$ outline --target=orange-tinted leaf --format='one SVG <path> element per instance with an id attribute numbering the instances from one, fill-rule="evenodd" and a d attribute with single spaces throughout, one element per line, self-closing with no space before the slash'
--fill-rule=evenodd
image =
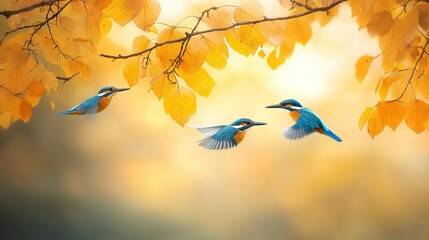
<path id="1" fill-rule="evenodd" d="M 192 91 L 188 89 L 183 87 L 179 87 L 179 88 L 169 94 L 165 97 L 163 102 L 164 104 L 164 109 L 176 122 L 182 126 L 184 126 L 191 116 L 193 116 L 196 112 L 196 96 Z"/>
<path id="2" fill-rule="evenodd" d="M 158 98 L 161 99 L 164 97 L 177 87 L 176 84 L 175 84 L 169 80 L 166 74 L 161 74 L 155 77 L 154 77 L 150 84 L 150 87 L 151 89 Z"/>
<path id="3" fill-rule="evenodd" d="M 286 29 L 285 36 L 294 39 L 295 41 L 304 45 L 311 39 L 312 33 L 311 23 L 315 20 L 315 16 L 311 15 L 308 15 L 297 18 L 286 20 Z"/>
<path id="4" fill-rule="evenodd" d="M 132 52 L 139 52 L 143 51 L 152 46 L 152 44 L 149 39 L 145 36 L 138 36 L 133 40 L 132 47 Z"/>
<path id="5" fill-rule="evenodd" d="M 381 99 L 384 100 L 386 99 L 390 86 L 392 82 L 390 78 L 388 77 L 386 78 L 381 80 L 381 82 L 379 90 L 379 94 Z"/>
<path id="6" fill-rule="evenodd" d="M 429 6 L 427 3 L 425 4 L 418 5 L 419 19 L 419 24 L 422 28 L 423 30 L 428 31 L 429 31 Z"/>
<path id="7" fill-rule="evenodd" d="M 367 26 L 370 20 L 371 16 L 380 11 L 386 10 L 390 10 L 396 7 L 397 3 L 393 0 L 373 1 L 375 0 L 349 0 L 348 3 L 350 4 L 352 11 L 352 16 L 356 16 L 359 27 L 359 29 L 361 29 Z"/>
<path id="8" fill-rule="evenodd" d="M 281 43 L 279 48 L 276 47 L 269 55 L 267 59 L 267 62 L 270 67 L 274 70 L 279 66 L 284 63 L 287 58 L 292 55 L 293 52 L 295 47 L 295 42 L 292 38 L 285 37 Z"/>
<path id="9" fill-rule="evenodd" d="M 75 73 L 79 73 L 80 76 L 84 79 L 89 81 L 91 77 L 90 70 L 89 66 L 85 63 L 79 60 L 74 60 L 69 62 L 69 68 L 70 72 Z"/>
<path id="10" fill-rule="evenodd" d="M 195 91 L 199 95 L 207 97 L 210 93 L 212 89 L 215 84 L 214 80 L 213 80 L 204 68 L 200 67 L 193 72 L 192 73 L 188 73 L 181 69 L 178 69 L 178 72 L 179 76 L 183 78 L 188 86 Z"/>
<path id="11" fill-rule="evenodd" d="M 384 130 L 385 124 L 386 123 L 383 123 L 381 118 L 380 115 L 379 110 L 378 108 L 374 108 L 370 115 L 368 119 L 367 126 L 368 132 L 372 138 L 373 138 Z"/>
<path id="12" fill-rule="evenodd" d="M 397 101 L 391 102 L 380 101 L 377 106 L 383 123 L 384 123 L 393 130 L 395 130 L 404 119 L 405 115 L 405 108 L 403 104 Z"/>
<path id="13" fill-rule="evenodd" d="M 10 126 L 11 120 L 11 114 L 8 110 L 7 112 L 0 113 L 0 126 L 6 129 Z"/>
<path id="14" fill-rule="evenodd" d="M 143 1 L 142 8 L 134 19 L 134 23 L 142 30 L 146 30 L 153 25 L 158 18 L 161 10 L 160 5 L 156 0 L 141 0 Z"/>
<path id="15" fill-rule="evenodd" d="M 239 22 L 249 21 L 263 19 L 264 15 L 263 11 L 263 7 L 259 2 L 258 0 L 245 0 L 235 11 L 233 16 L 236 21 Z"/>
<path id="16" fill-rule="evenodd" d="M 208 53 L 209 49 L 209 48 L 206 41 L 205 41 L 203 37 L 199 36 L 196 36 L 191 38 L 187 46 L 186 52 L 185 53 L 182 58 L 182 62 L 180 66 L 182 70 L 187 72 L 190 73 L 201 66 L 204 62 Z"/>
<path id="17" fill-rule="evenodd" d="M 254 25 L 246 25 L 238 28 L 233 29 L 226 31 L 226 39 L 231 48 L 241 54 L 245 56 L 254 55 L 259 47 L 261 47 L 266 41 L 266 39 L 261 33 L 258 26 Z"/>
<path id="18" fill-rule="evenodd" d="M 105 9 L 103 10 L 104 16 L 112 18 L 115 22 L 121 26 L 125 25 L 134 19 L 137 15 L 142 7 L 142 1 L 138 0 L 139 1 L 129 0 L 113 0 L 111 4 Z"/>
<path id="19" fill-rule="evenodd" d="M 136 85 L 140 77 L 141 62 L 141 58 L 139 57 L 136 57 L 128 59 L 123 70 L 123 75 L 126 80 L 127 80 L 130 87 Z"/>
<path id="20" fill-rule="evenodd" d="M 266 54 L 264 50 L 262 49 L 258 52 L 258 56 L 263 59 L 264 57 L 265 59 Z"/>
<path id="21" fill-rule="evenodd" d="M 32 106 L 25 100 L 21 102 L 20 109 L 20 115 L 22 120 L 27 123 L 30 119 L 32 115 Z"/>
<path id="22" fill-rule="evenodd" d="M 231 16 L 222 8 L 218 8 L 208 12 L 208 14 L 204 16 L 202 21 L 210 27 L 213 28 L 221 28 L 230 26 L 233 22 Z"/>
<path id="23" fill-rule="evenodd" d="M 420 100 L 411 100 L 411 101 L 407 103 L 406 107 L 405 116 L 405 120 L 408 127 L 417 133 L 420 133 L 425 130 L 427 123 L 429 119 L 429 105 L 426 103 Z"/>
<path id="24" fill-rule="evenodd" d="M 361 131 L 364 126 L 366 122 L 367 122 L 370 115 L 374 108 L 372 107 L 367 107 L 362 113 L 359 119 L 358 126 Z"/>
<path id="25" fill-rule="evenodd" d="M 368 25 L 367 24 L 368 33 L 373 36 L 378 36 L 386 34 L 389 31 L 393 24 L 393 20 L 391 12 L 389 11 L 384 10 L 376 13 L 371 16 Z"/>
<path id="26" fill-rule="evenodd" d="M 368 72 L 369 68 L 371 64 L 374 59 L 375 58 L 369 55 L 364 55 L 359 58 L 355 65 L 356 72 L 355 73 L 356 78 L 360 81 L 363 81 L 365 78 Z"/>
<path id="27" fill-rule="evenodd" d="M 107 35 L 109 32 L 112 26 L 112 22 L 111 19 L 107 18 L 103 18 L 100 24 L 100 33 L 103 35 Z"/>
<path id="28" fill-rule="evenodd" d="M 207 33 L 202 36 L 206 43 L 208 47 L 208 50 L 206 58 L 206 62 L 213 67 L 220 70 L 224 68 L 226 65 L 228 57 L 229 57 L 228 48 L 222 36 L 217 33 L 213 32 L 211 33 Z"/>
<path id="29" fill-rule="evenodd" d="M 170 64 L 171 64 L 171 60 L 176 59 L 180 51 L 181 45 L 181 43 L 173 43 L 171 44 L 167 44 L 157 48 L 156 53 L 160 60 L 162 64 L 166 66 Z M 185 37 L 185 34 L 174 28 L 167 28 L 162 31 L 159 36 L 157 42 L 158 44 L 166 42 L 171 41 Z"/>

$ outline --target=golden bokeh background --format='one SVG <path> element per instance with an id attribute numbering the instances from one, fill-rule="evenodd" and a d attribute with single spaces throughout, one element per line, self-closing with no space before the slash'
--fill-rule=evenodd
<path id="1" fill-rule="evenodd" d="M 381 71 L 373 66 L 367 80 L 359 84 L 354 77 L 354 64 L 360 55 L 379 53 L 377 39 L 371 39 L 364 30 L 359 31 L 348 7 L 342 6 L 339 17 L 323 28 L 314 23 L 312 40 L 305 46 L 297 46 L 292 57 L 274 72 L 259 56 L 246 58 L 231 51 L 227 67 L 221 71 L 211 69 L 210 73 L 217 82 L 209 98 L 198 97 L 198 112 L 183 129 L 165 113 L 161 102 L 149 91 L 148 82 L 141 81 L 128 92 L 117 94 L 108 109 L 93 118 L 70 116 L 55 117 L 55 113 L 69 108 L 95 94 L 103 85 L 127 86 L 122 74 L 124 62 L 95 58 L 91 62 L 93 79 L 90 83 L 77 78 L 60 86 L 57 92 L 50 93 L 33 112 L 33 118 L 28 124 L 18 123 L 0 132 L 0 212 L 2 236 L 10 239 L 269 239 L 429 239 L 429 135 L 427 131 L 417 135 L 402 123 L 395 132 L 387 128 L 373 140 L 365 130 L 358 130 L 357 122 L 362 110 L 378 101 L 374 88 Z M 295 98 L 318 114 L 332 130 L 344 140 L 340 144 L 325 136 L 314 134 L 298 141 L 286 140 L 280 132 L 293 124 L 286 111 L 263 108 L 287 98 Z M 189 126 L 227 124 L 241 117 L 267 122 L 266 126 L 252 128 L 238 148 L 220 151 L 209 151 L 198 146 L 197 141 L 202 136 Z M 179 19 L 212 6 L 234 3 L 230 1 L 184 1 L 179 4 L 172 0 L 162 0 L 160 22 L 175 24 Z M 121 53 L 128 51 L 132 41 L 140 33 L 132 26 L 114 27 L 111 34 L 100 43 L 100 52 Z M 270 1 L 264 1 L 266 14 L 276 14 L 279 9 Z M 51 100 L 57 104 L 53 112 L 50 106 Z"/>

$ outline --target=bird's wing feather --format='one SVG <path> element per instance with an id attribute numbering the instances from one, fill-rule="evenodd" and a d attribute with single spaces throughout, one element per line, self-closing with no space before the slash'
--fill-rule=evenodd
<path id="1" fill-rule="evenodd" d="M 228 126 L 224 126 L 219 129 L 213 134 L 199 141 L 199 145 L 203 147 L 211 150 L 215 150 L 226 149 L 231 148 L 237 146 L 237 142 L 235 141 L 234 136 L 237 134 L 238 130 L 232 127 Z"/>
<path id="2" fill-rule="evenodd" d="M 204 127 L 194 126 L 190 126 L 196 129 L 199 132 L 207 136 L 211 136 L 215 134 L 222 128 L 226 126 L 227 125 L 220 125 L 216 126 Z"/>
<path id="3" fill-rule="evenodd" d="M 81 103 L 77 108 L 77 111 L 83 114 L 93 114 L 97 113 L 98 108 L 98 104 L 101 98 L 100 96 L 94 96 L 90 98 Z"/>
<path id="4" fill-rule="evenodd" d="M 316 131 L 317 129 L 322 128 L 324 129 L 328 127 L 324 124 L 311 110 L 304 108 L 300 110 L 299 109 L 300 116 L 297 121 L 296 124 L 289 128 L 284 131 L 283 134 L 286 138 L 291 139 L 299 139 L 304 137 Z"/>

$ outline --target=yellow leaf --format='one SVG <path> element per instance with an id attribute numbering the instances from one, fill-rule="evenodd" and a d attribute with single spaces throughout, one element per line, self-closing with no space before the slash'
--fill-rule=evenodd
<path id="1" fill-rule="evenodd" d="M 222 36 L 221 36 L 217 33 L 213 32 L 211 33 L 207 33 L 203 35 L 202 36 L 206 43 L 208 47 L 208 50 L 206 58 L 206 62 L 213 67 L 220 70 L 224 68 L 226 66 L 227 60 L 229 56 L 228 49 Z"/>
<path id="2" fill-rule="evenodd" d="M 426 69 L 423 76 L 419 79 L 418 78 L 417 87 L 418 91 L 422 94 L 423 97 L 429 100 L 429 64 L 426 68 Z"/>
<path id="3" fill-rule="evenodd" d="M 183 71 L 190 72 L 195 71 L 195 69 L 199 68 L 204 62 L 208 53 L 209 49 L 209 48 L 206 42 L 203 37 L 199 36 L 196 36 L 191 38 L 187 46 L 186 51 L 182 58 L 182 62 L 180 66 L 180 67 Z"/>
<path id="4" fill-rule="evenodd" d="M 246 25 L 238 28 L 232 29 L 227 31 L 225 36 L 228 43 L 232 49 L 245 56 L 254 55 L 259 47 L 261 47 L 266 41 L 266 39 L 261 33 L 258 26 L 254 25 Z"/>
<path id="5" fill-rule="evenodd" d="M 425 4 L 418 5 L 419 19 L 419 24 L 424 31 L 429 31 L 429 6 L 427 3 Z"/>
<path id="6" fill-rule="evenodd" d="M 22 120 L 26 123 L 29 121 L 32 115 L 32 106 L 25 100 L 21 102 L 20 107 L 20 115 Z"/>
<path id="7" fill-rule="evenodd" d="M 378 36 L 386 34 L 391 28 L 393 24 L 393 20 L 391 12 L 389 11 L 384 10 L 376 13 L 371 16 L 369 22 L 367 26 L 368 32 L 371 36 Z"/>
<path id="8" fill-rule="evenodd" d="M 389 77 L 382 79 L 381 82 L 379 90 L 380 99 L 385 100 L 389 91 L 390 86 L 392 83 L 392 79 Z"/>
<path id="9" fill-rule="evenodd" d="M 6 129 L 10 126 L 11 120 L 11 114 L 8 110 L 7 112 L 0 113 L 0 126 L 4 128 L 5 129 Z"/>
<path id="10" fill-rule="evenodd" d="M 214 80 L 213 80 L 204 68 L 201 67 L 197 69 L 192 73 L 185 72 L 184 70 L 180 69 L 177 71 L 180 77 L 184 79 L 187 85 L 192 89 L 199 95 L 207 97 L 210 93 L 212 89 L 215 84 Z"/>
<path id="11" fill-rule="evenodd" d="M 374 13 L 385 10 L 390 10 L 397 6 L 396 2 L 392 0 L 385 0 L 381 1 L 377 0 L 349 0 L 348 2 L 351 7 L 352 11 L 352 16 L 356 16 L 359 27 L 359 29 L 361 29 L 367 26 L 370 19 L 374 14 Z"/>
<path id="12" fill-rule="evenodd" d="M 141 58 L 139 57 L 135 57 L 128 59 L 123 70 L 123 75 L 126 80 L 127 80 L 130 87 L 136 85 L 140 77 L 141 62 Z"/>
<path id="13" fill-rule="evenodd" d="M 382 132 L 385 126 L 385 123 L 383 123 L 381 118 L 380 115 L 379 110 L 378 108 L 374 108 L 370 115 L 368 119 L 367 126 L 368 132 L 373 139 L 376 135 L 377 135 Z"/>
<path id="14" fill-rule="evenodd" d="M 154 77 L 150 84 L 150 87 L 151 89 L 158 98 L 161 99 L 171 92 L 171 91 L 175 89 L 177 83 L 175 83 L 169 80 L 167 75 L 165 74 L 161 74 L 155 77 Z"/>
<path id="15" fill-rule="evenodd" d="M 103 18 L 100 24 L 100 33 L 103 35 L 107 35 L 109 32 L 112 26 L 112 22 L 111 19 L 107 18 Z"/>
<path id="16" fill-rule="evenodd" d="M 263 10 L 263 6 L 257 1 L 259 0 L 245 0 L 235 11 L 233 17 L 237 22 L 241 22 L 248 21 L 263 19 L 264 15 Z"/>
<path id="17" fill-rule="evenodd" d="M 367 121 L 370 115 L 374 108 L 372 107 L 367 107 L 362 113 L 359 119 L 358 126 L 361 131 Z"/>
<path id="18" fill-rule="evenodd" d="M 192 115 L 193 116 L 196 112 L 196 96 L 192 91 L 188 89 L 183 87 L 179 87 L 179 88 L 169 94 L 165 97 L 163 102 L 164 104 L 164 110 L 179 124 L 183 127 Z"/>
<path id="19" fill-rule="evenodd" d="M 124 0 L 113 0 L 111 4 L 105 9 L 103 11 L 105 17 L 109 17 L 113 19 L 115 22 L 121 26 L 124 26 L 136 17 L 142 7 L 142 1 Z"/>
<path id="20" fill-rule="evenodd" d="M 88 81 L 89 81 L 91 77 L 90 70 L 89 66 L 85 63 L 79 60 L 74 60 L 69 62 L 69 71 L 72 73 L 79 73 L 80 76 L 84 79 Z"/>
<path id="21" fill-rule="evenodd" d="M 202 21 L 210 27 L 213 28 L 221 28 L 231 26 L 233 23 L 231 16 L 222 8 L 217 8 L 213 10 L 211 10 L 203 17 Z"/>
<path id="22" fill-rule="evenodd" d="M 292 39 L 287 37 L 286 39 L 285 37 L 281 43 L 279 48 L 276 47 L 269 55 L 267 59 L 267 62 L 270 67 L 274 70 L 279 66 L 284 63 L 287 58 L 292 55 L 295 45 L 295 41 Z"/>
<path id="23" fill-rule="evenodd" d="M 146 30 L 153 25 L 158 18 L 161 10 L 160 5 L 156 0 L 142 0 L 143 3 L 141 9 L 137 15 L 134 19 L 134 23 L 142 30 Z"/>
<path id="24" fill-rule="evenodd" d="M 153 25 L 149 27 L 146 31 L 150 33 L 158 34 L 158 29 L 154 26 Z"/>
<path id="25" fill-rule="evenodd" d="M 292 5 L 291 1 L 289 0 L 279 0 L 279 2 L 282 7 L 287 9 L 287 10 L 291 9 Z"/>
<path id="26" fill-rule="evenodd" d="M 258 56 L 262 59 L 265 58 L 266 54 L 264 50 L 262 49 L 258 52 Z"/>
<path id="27" fill-rule="evenodd" d="M 407 103 L 406 107 L 405 116 L 405 120 L 408 127 L 417 133 L 420 133 L 425 130 L 427 123 L 429 119 L 429 105 L 426 103 L 420 100 L 411 100 L 411 101 Z"/>
<path id="28" fill-rule="evenodd" d="M 145 36 L 138 36 L 133 40 L 132 47 L 132 52 L 139 52 L 143 51 L 152 46 L 152 44 L 149 39 Z"/>
<path id="29" fill-rule="evenodd" d="M 403 18 L 394 20 L 393 25 L 388 32 L 384 35 L 380 37 L 379 42 L 380 47 L 382 51 L 383 61 L 383 69 L 386 71 L 392 71 L 396 67 L 395 63 L 400 62 L 406 57 L 407 45 L 411 42 L 415 35 L 415 30 L 418 24 L 418 18 L 416 9 L 411 9 Z"/>
<path id="30" fill-rule="evenodd" d="M 286 20 L 286 27 L 285 36 L 294 39 L 295 41 L 304 45 L 311 39 L 312 33 L 311 23 L 315 20 L 315 16 L 313 15 L 308 15 L 297 18 Z M 300 12 L 295 12 L 293 13 L 297 14 Z"/>
<path id="31" fill-rule="evenodd" d="M 27 91 L 24 97 L 24 100 L 28 102 L 32 106 L 34 106 L 38 104 L 41 96 L 45 90 L 45 89 L 44 85 L 37 80 L 33 80 L 29 85 L 27 89 Z"/>
<path id="32" fill-rule="evenodd" d="M 364 55 L 359 58 L 355 65 L 356 71 L 355 75 L 356 77 L 360 82 L 364 80 L 368 72 L 369 68 L 371 64 L 374 59 L 375 58 L 369 55 Z"/>
<path id="33" fill-rule="evenodd" d="M 397 101 L 390 102 L 380 101 L 377 106 L 379 110 L 380 115 L 380 119 L 381 117 L 383 123 L 384 123 L 393 130 L 397 130 L 396 129 L 403 120 L 405 116 L 405 108 L 403 104 Z"/>
<path id="34" fill-rule="evenodd" d="M 163 65 L 168 66 L 171 64 L 171 61 L 177 58 L 181 48 L 181 43 L 172 43 L 170 44 L 166 44 L 156 49 L 156 53 L 160 60 Z M 185 37 L 185 34 L 181 32 L 174 28 L 165 28 L 160 34 L 157 41 L 158 44 L 183 38 Z"/>

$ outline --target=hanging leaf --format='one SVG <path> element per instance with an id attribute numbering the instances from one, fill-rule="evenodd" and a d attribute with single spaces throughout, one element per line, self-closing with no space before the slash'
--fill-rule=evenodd
<path id="1" fill-rule="evenodd" d="M 411 101 L 407 103 L 406 107 L 405 116 L 405 120 L 408 127 L 417 133 L 420 133 L 426 129 L 427 123 L 429 119 L 429 105 L 426 103 L 420 100 L 411 100 Z"/>
<path id="2" fill-rule="evenodd" d="M 368 72 L 369 68 L 371 64 L 374 59 L 375 58 L 369 55 L 365 55 L 360 57 L 355 65 L 356 71 L 355 75 L 357 79 L 361 82 L 364 80 Z"/>
<path id="3" fill-rule="evenodd" d="M 404 104 L 397 101 L 389 102 L 382 101 L 378 103 L 377 107 L 379 111 L 380 115 L 380 117 L 385 124 L 393 130 L 395 130 L 404 119 L 405 115 L 405 109 Z"/>
<path id="4" fill-rule="evenodd" d="M 372 138 L 373 138 L 384 130 L 385 124 L 382 120 L 380 116 L 379 110 L 378 108 L 374 108 L 370 115 L 368 119 L 367 126 L 368 132 Z"/>
<path id="5" fill-rule="evenodd" d="M 374 108 L 372 107 L 367 107 L 362 113 L 359 119 L 358 126 L 361 131 L 367 121 Z"/>
<path id="6" fill-rule="evenodd" d="M 196 96 L 192 91 L 187 88 L 180 87 L 173 91 L 165 97 L 163 102 L 165 111 L 176 121 L 179 125 L 184 126 L 191 116 L 193 116 L 196 112 Z"/>

